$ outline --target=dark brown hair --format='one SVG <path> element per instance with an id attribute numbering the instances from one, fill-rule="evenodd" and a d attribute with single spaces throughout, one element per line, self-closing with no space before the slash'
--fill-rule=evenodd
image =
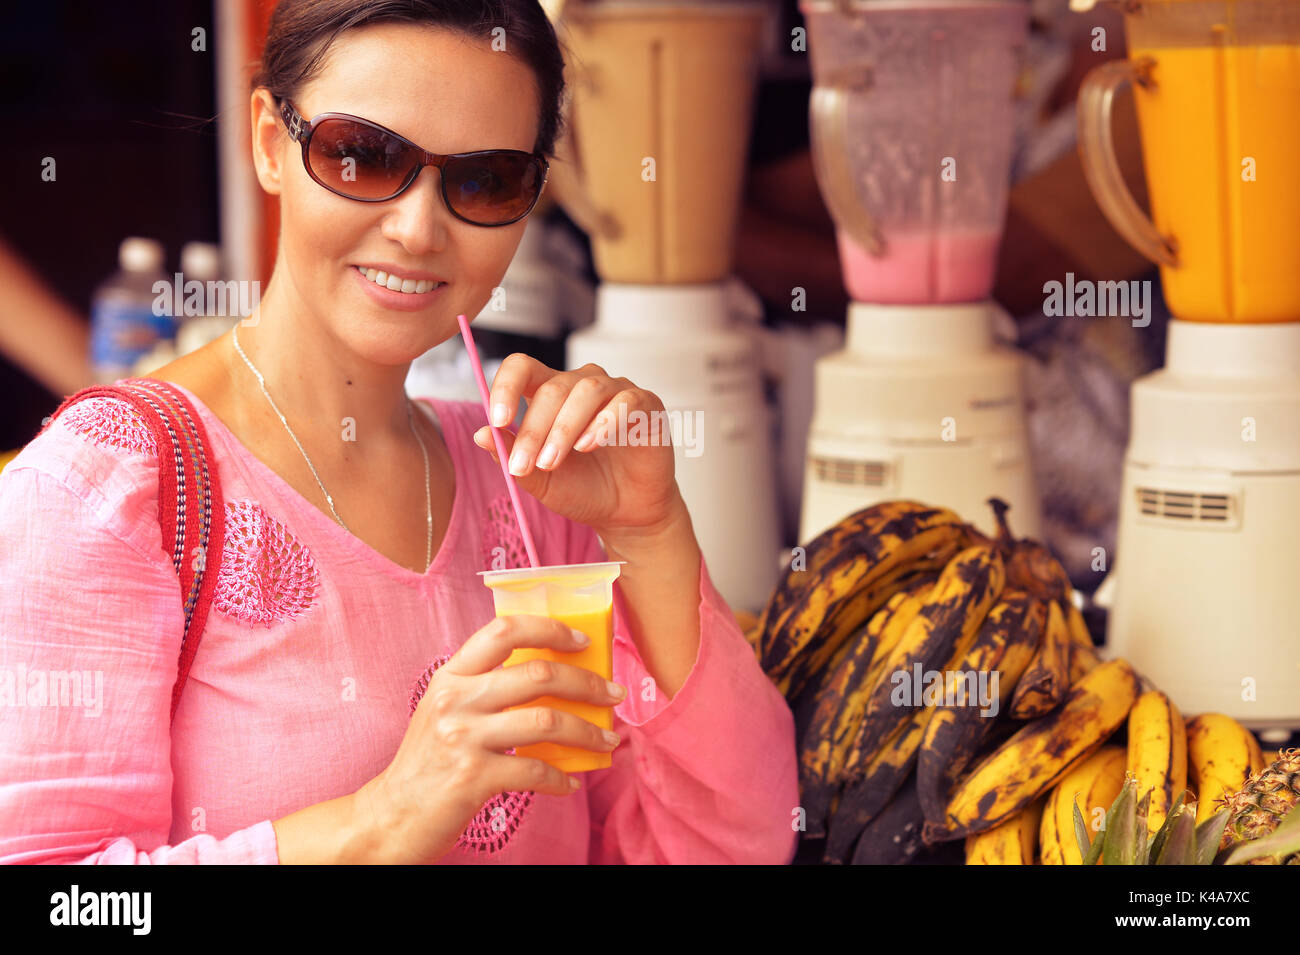
<path id="1" fill-rule="evenodd" d="M 539 131 L 534 150 L 553 157 L 555 142 L 561 130 L 564 62 L 562 49 L 551 24 L 537 0 L 279 0 L 270 20 L 260 68 L 252 80 L 252 89 L 266 87 L 274 97 L 293 99 L 320 70 L 322 60 L 335 39 L 346 30 L 379 23 L 408 23 L 445 28 L 475 40 L 492 40 L 494 28 L 504 28 L 508 52 L 530 67 L 536 79 L 540 103 Z"/>

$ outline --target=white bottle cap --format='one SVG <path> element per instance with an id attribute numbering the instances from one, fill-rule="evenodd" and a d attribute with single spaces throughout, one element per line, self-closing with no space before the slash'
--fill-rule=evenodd
<path id="1" fill-rule="evenodd" d="M 220 250 L 217 245 L 203 242 L 188 242 L 183 246 L 181 254 L 181 270 L 186 280 L 194 279 L 201 281 L 218 280 L 221 272 Z"/>
<path id="2" fill-rule="evenodd" d="M 122 269 L 133 272 L 161 272 L 165 253 L 162 244 L 155 240 L 137 237 L 131 237 L 124 240 L 119 247 L 119 261 Z"/>

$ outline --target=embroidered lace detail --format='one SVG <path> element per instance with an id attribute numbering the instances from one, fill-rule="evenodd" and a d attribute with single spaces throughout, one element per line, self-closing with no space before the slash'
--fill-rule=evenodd
<path id="1" fill-rule="evenodd" d="M 489 854 L 503 850 L 511 841 L 521 826 L 522 820 L 533 799 L 533 791 L 520 792 L 512 791 L 497 794 L 482 807 L 458 839 L 455 847 L 466 852 Z M 449 659 L 451 655 L 441 655 L 434 660 L 415 683 L 410 702 L 410 710 L 413 715 L 435 671 Z M 511 755 L 515 752 L 513 748 L 506 751 Z"/>
<path id="2" fill-rule="evenodd" d="M 57 420 L 57 422 L 88 438 L 96 444 L 140 455 L 157 456 L 156 441 L 140 413 L 128 402 L 117 398 L 100 396 L 83 400 L 71 406 Z"/>
<path id="3" fill-rule="evenodd" d="M 490 501 L 487 507 L 482 534 L 482 569 L 501 569 L 520 568 L 529 566 L 526 548 L 521 537 L 508 493 L 503 493 Z"/>
<path id="4" fill-rule="evenodd" d="M 305 546 L 296 541 L 284 526 L 272 517 L 257 503 L 245 500 L 227 502 L 225 506 L 225 539 L 220 569 L 213 599 L 213 606 L 224 615 L 243 622 L 267 626 L 302 615 L 314 604 L 319 589 L 319 577 L 314 559 Z"/>

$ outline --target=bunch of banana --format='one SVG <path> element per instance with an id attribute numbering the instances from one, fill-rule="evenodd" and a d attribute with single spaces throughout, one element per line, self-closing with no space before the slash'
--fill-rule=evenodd
<path id="1" fill-rule="evenodd" d="M 1044 605 L 1020 589 L 1007 587 L 988 614 L 962 668 L 965 673 L 988 673 L 997 677 L 998 707 L 993 717 L 1004 710 L 1032 657 L 1036 655 L 1043 629 Z M 952 705 L 940 705 L 928 725 L 921 746 L 916 768 L 919 799 L 928 820 L 940 824 L 952 784 L 977 753 L 981 744 L 997 724 L 995 719 L 968 700 L 955 698 Z"/>
<path id="2" fill-rule="evenodd" d="M 1094 753 L 1127 718 L 1140 692 L 1138 675 L 1125 660 L 1115 659 L 1100 663 L 1071 688 L 1063 704 L 1050 713 L 1026 724 L 1007 741 L 959 780 L 951 795 L 940 825 L 927 821 L 924 833 L 927 843 L 960 838 L 992 828 L 1010 818 L 1055 786 L 1064 776 Z"/>
<path id="3" fill-rule="evenodd" d="M 923 583 L 912 589 L 898 592 L 870 620 L 863 635 L 836 669 L 827 690 L 817 696 L 817 709 L 800 738 L 800 774 L 808 837 L 816 838 L 825 835 L 826 820 L 843 778 L 845 760 L 856 737 L 870 691 L 879 681 L 886 662 L 909 625 L 921 609 L 931 586 Z"/>
<path id="4" fill-rule="evenodd" d="M 758 649 L 761 666 L 789 701 L 799 696 L 806 683 L 833 662 L 850 636 L 883 605 L 895 591 L 919 575 L 942 568 L 972 537 L 972 529 L 950 510 L 907 501 L 882 503 L 858 512 L 817 537 L 783 577 L 764 610 L 759 623 Z"/>
<path id="5" fill-rule="evenodd" d="M 1047 549 L 1034 541 L 1014 539 L 1007 528 L 1004 503 L 992 500 L 1000 528 L 997 540 L 987 537 L 946 509 L 909 501 L 886 502 L 854 513 L 816 538 L 797 557 L 747 635 L 763 667 L 794 711 L 806 838 L 826 838 L 825 862 L 907 861 L 938 832 L 948 839 L 980 831 L 979 824 L 958 831 L 949 810 L 971 778 L 958 778 L 967 765 L 981 766 L 1011 744 L 1012 734 L 1030 729 L 1006 717 L 1057 717 L 1066 711 L 1072 677 L 1084 682 L 1100 666 L 1081 616 L 1069 600 L 1069 579 Z M 1091 680 L 1104 683 L 1114 666 Z"/>
<path id="6" fill-rule="evenodd" d="M 842 766 L 843 792 L 833 814 L 825 855 L 827 861 L 846 861 L 867 824 L 886 806 L 911 773 L 929 721 L 942 701 L 955 695 L 953 675 L 970 671 L 968 656 L 989 608 L 1003 589 L 1003 568 L 999 552 L 989 542 L 966 548 L 949 563 L 892 650 L 885 657 L 874 684 L 869 689 L 859 728 Z"/>

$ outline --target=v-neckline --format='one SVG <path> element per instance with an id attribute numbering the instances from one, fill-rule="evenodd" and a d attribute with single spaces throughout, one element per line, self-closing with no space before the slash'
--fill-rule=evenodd
<path id="1" fill-rule="evenodd" d="M 408 585 L 421 586 L 441 574 L 449 560 L 458 533 L 464 497 L 462 480 L 465 470 L 451 432 L 451 415 L 446 412 L 446 402 L 430 397 L 411 400 L 424 403 L 432 408 L 451 460 L 453 476 L 453 501 L 448 523 L 438 550 L 423 574 L 397 563 L 345 529 L 306 498 L 273 469 L 254 454 L 206 404 L 187 388 L 172 381 L 166 381 L 186 394 L 202 416 L 209 431 L 219 433 L 222 441 L 230 445 L 249 466 L 301 510 L 307 510 L 318 523 L 321 532 L 335 535 L 350 549 L 376 565 L 388 575 Z"/>

